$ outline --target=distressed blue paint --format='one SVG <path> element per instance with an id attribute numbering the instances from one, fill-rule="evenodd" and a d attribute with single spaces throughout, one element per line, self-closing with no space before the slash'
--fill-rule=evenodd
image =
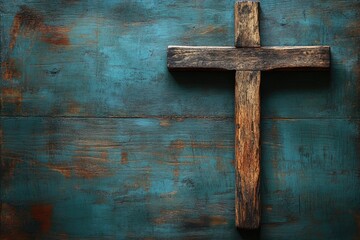
<path id="1" fill-rule="evenodd" d="M 168 73 L 166 66 L 166 45 L 233 45 L 233 0 L 219 1 L 115 1 L 65 0 L 56 2 L 32 0 L 0 1 L 1 13 L 1 62 L 6 63 L 12 58 L 21 76 L 1 80 L 1 237 L 20 238 L 69 239 L 99 238 L 106 239 L 144 238 L 165 239 L 239 239 L 234 227 L 233 112 L 234 73 Z M 360 236 L 359 119 L 359 21 L 360 7 L 358 1 L 262 0 L 261 5 L 261 39 L 264 46 L 281 45 L 331 45 L 332 72 L 275 72 L 262 74 L 262 126 L 262 188 L 263 214 L 261 234 L 263 239 L 356 239 Z M 12 51 L 9 46 L 14 18 L 22 4 L 44 18 L 43 24 L 64 29 L 71 45 L 55 45 L 44 41 L 41 31 L 20 32 Z M 52 208 L 51 216 L 45 216 L 51 223 L 48 231 L 42 232 L 41 222 L 33 216 L 32 207 L 37 204 L 50 204 Z M 2 75 L 7 67 L 2 64 Z"/>
<path id="2" fill-rule="evenodd" d="M 43 15 L 47 24 L 69 27 L 70 46 L 54 46 L 38 41 L 39 36 L 19 37 L 11 57 L 16 59 L 23 73 L 17 84 L 28 88 L 22 89 L 24 98 L 22 106 L 17 112 L 26 115 L 59 115 L 112 116 L 180 115 L 200 115 L 233 116 L 232 88 L 231 84 L 219 89 L 211 87 L 200 90 L 180 85 L 167 73 L 164 48 L 170 44 L 205 45 L 233 45 L 233 1 L 169 2 L 156 1 L 151 4 L 144 4 L 139 1 L 106 1 L 102 2 L 86 1 L 70 3 L 49 4 L 27 1 L 3 2 L 2 26 L 3 38 L 2 56 L 6 58 L 10 39 L 9 34 L 13 19 L 19 5 L 25 4 Z M 262 44 L 266 46 L 277 45 L 330 45 L 332 50 L 332 80 L 325 74 L 310 78 L 306 81 L 290 85 L 294 89 L 306 87 L 306 91 L 272 91 L 275 87 L 270 83 L 279 78 L 287 82 L 286 75 L 281 75 L 275 78 L 264 77 L 271 82 L 262 89 L 264 109 L 262 116 L 267 117 L 358 117 L 358 91 L 352 91 L 358 84 L 358 29 L 359 7 L 357 1 L 300 1 L 275 1 L 261 1 L 261 30 Z M 210 76 L 206 78 L 213 81 L 233 81 L 232 76 Z M 73 114 L 66 111 L 74 103 L 80 105 L 79 113 Z M 6 114 L 15 114 L 12 104 L 3 106 L 2 112 Z M 45 73 L 54 69 L 61 70 L 54 76 Z M 314 82 L 321 85 L 321 89 L 311 88 Z M 194 100 L 200 103 L 194 105 Z"/>

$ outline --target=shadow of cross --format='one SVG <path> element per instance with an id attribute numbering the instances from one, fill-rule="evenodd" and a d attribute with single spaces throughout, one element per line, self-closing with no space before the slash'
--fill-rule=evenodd
<path id="1" fill-rule="evenodd" d="M 235 213 L 236 228 L 248 230 L 259 228 L 261 215 L 260 196 L 259 189 L 260 183 L 260 81 L 261 71 L 285 69 L 328 69 L 330 65 L 330 47 L 324 46 L 265 47 L 260 47 L 259 18 L 258 13 L 259 3 L 255 1 L 240 1 L 235 3 L 235 47 L 187 46 L 168 46 L 168 70 L 223 70 L 236 71 L 235 78 L 235 172 L 236 176 Z"/>

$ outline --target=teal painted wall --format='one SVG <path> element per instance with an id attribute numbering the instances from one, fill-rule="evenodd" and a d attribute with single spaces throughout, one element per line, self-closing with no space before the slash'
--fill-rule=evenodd
<path id="1" fill-rule="evenodd" d="M 169 73 L 166 66 L 166 49 L 168 45 L 233 45 L 233 0 L 199 0 L 193 1 L 131 0 L 55 0 L 0 0 L 1 34 L 1 139 L 0 239 L 240 239 L 234 225 L 234 128 L 233 123 L 234 101 L 234 73 L 194 72 Z M 262 177 L 261 190 L 263 210 L 261 239 L 360 239 L 360 9 L 359 0 L 297 0 L 261 0 L 261 40 L 263 46 L 331 45 L 331 72 L 279 72 L 263 73 L 261 91 Z"/>

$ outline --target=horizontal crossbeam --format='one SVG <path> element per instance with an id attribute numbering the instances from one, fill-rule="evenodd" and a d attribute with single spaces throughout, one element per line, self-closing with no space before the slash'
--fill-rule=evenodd
<path id="1" fill-rule="evenodd" d="M 168 68 L 171 70 L 194 70 L 198 69 L 217 70 L 221 70 L 264 71 L 280 69 L 305 68 L 325 69 L 330 67 L 330 47 L 326 46 L 292 47 L 265 47 L 245 48 L 223 47 L 202 47 L 168 46 Z"/>

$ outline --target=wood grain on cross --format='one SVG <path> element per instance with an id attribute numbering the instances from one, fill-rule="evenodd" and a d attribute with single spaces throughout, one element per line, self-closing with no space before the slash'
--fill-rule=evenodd
<path id="1" fill-rule="evenodd" d="M 260 3 L 251 1 L 244 1 L 235 3 L 235 47 L 204 47 L 168 46 L 168 69 L 173 70 L 197 70 L 201 69 L 214 70 L 236 70 L 235 89 L 235 167 L 236 179 L 235 212 L 236 226 L 241 229 L 255 229 L 259 227 L 261 214 L 260 195 L 259 187 L 260 183 L 260 81 L 261 71 L 295 68 L 327 69 L 330 65 L 330 48 L 326 46 L 276 47 L 260 47 L 259 19 L 258 12 Z"/>

